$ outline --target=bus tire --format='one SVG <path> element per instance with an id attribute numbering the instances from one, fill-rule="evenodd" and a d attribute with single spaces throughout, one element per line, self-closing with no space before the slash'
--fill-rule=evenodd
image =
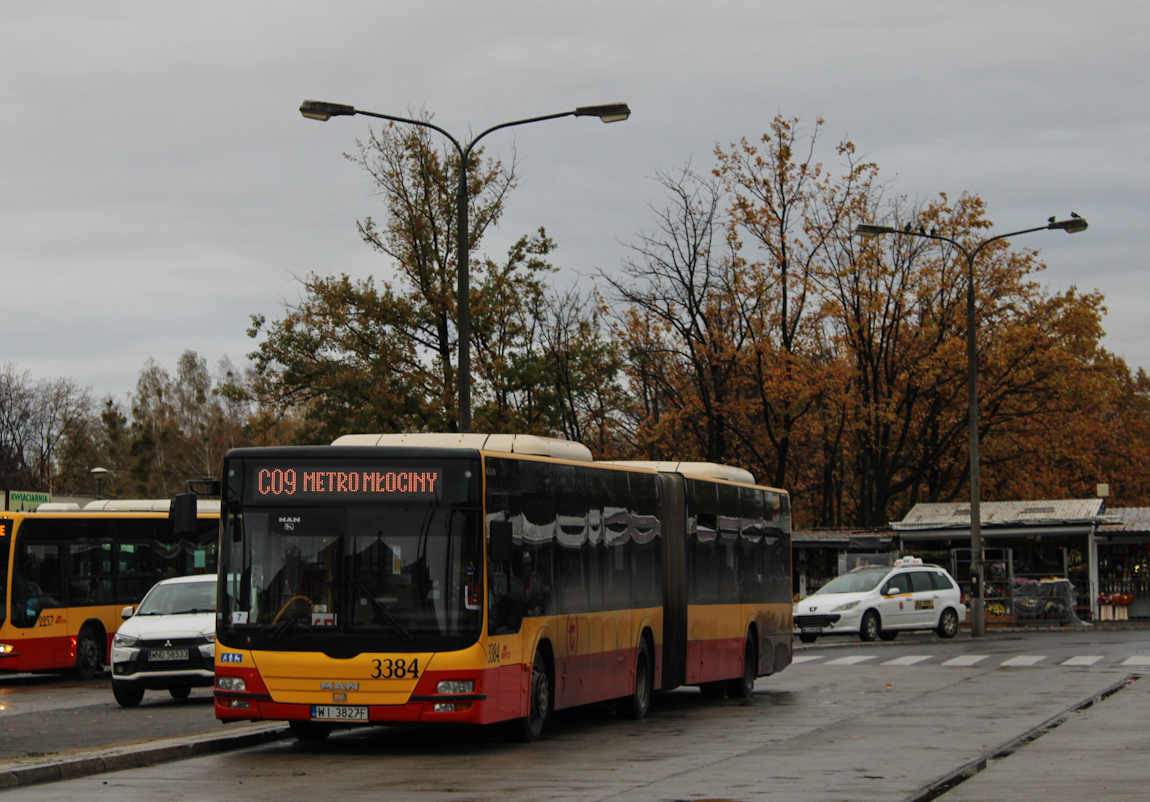
<path id="1" fill-rule="evenodd" d="M 749 634 L 745 643 L 742 677 L 729 680 L 727 687 L 728 696 L 733 699 L 749 699 L 753 696 L 753 692 L 756 673 L 756 654 L 754 641 Z"/>
<path id="2" fill-rule="evenodd" d="M 293 720 L 288 722 L 292 735 L 302 742 L 318 742 L 326 740 L 332 731 L 332 726 L 325 724 L 311 721 Z"/>
<path id="3" fill-rule="evenodd" d="M 653 683 L 652 668 L 649 649 L 646 638 L 641 638 L 637 654 L 635 666 L 635 685 L 632 694 L 617 700 L 617 712 L 621 717 L 633 720 L 642 720 L 646 715 L 650 705 Z"/>
<path id="4" fill-rule="evenodd" d="M 78 634 L 76 644 L 76 658 L 75 673 L 80 680 L 89 680 L 93 678 L 101 665 L 99 647 L 96 634 L 91 627 L 83 626 Z"/>
<path id="5" fill-rule="evenodd" d="M 552 703 L 550 678 L 547 671 L 547 667 L 542 653 L 537 652 L 533 664 L 528 693 L 529 708 L 528 715 L 511 722 L 511 734 L 513 739 L 525 743 L 533 743 L 539 740 L 548 721 Z"/>
<path id="6" fill-rule="evenodd" d="M 112 689 L 115 700 L 121 706 L 127 708 L 138 706 L 142 700 L 144 693 L 144 688 L 134 683 L 112 681 Z"/>

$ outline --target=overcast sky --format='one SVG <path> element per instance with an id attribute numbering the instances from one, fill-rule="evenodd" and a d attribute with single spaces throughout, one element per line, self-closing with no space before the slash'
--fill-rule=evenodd
<path id="1" fill-rule="evenodd" d="M 567 117 L 489 136 L 487 154 L 520 160 L 521 184 L 485 250 L 497 255 L 519 236 L 544 225 L 560 247 L 554 256 L 569 283 L 600 269 L 615 272 L 661 197 L 652 177 L 657 169 L 710 166 L 714 145 L 763 134 L 776 114 L 826 120 L 824 159 L 833 161 L 832 142 L 848 136 L 911 201 L 967 191 L 982 195 L 998 232 L 1030 227 L 1075 210 L 1091 222 L 1087 233 L 1038 232 L 1014 244 L 1041 249 L 1050 289 L 1100 289 L 1107 297 L 1106 344 L 1135 367 L 1150 367 L 1150 280 L 1142 247 L 1150 238 L 1150 6 L 1144 2 L 617 2 L 448 2 L 280 3 L 34 2 L 5 0 L 0 6 L 0 265 L 3 276 L 0 362 L 14 362 L 37 378 L 70 377 L 100 394 L 126 395 L 148 356 L 172 370 L 183 349 L 242 363 L 254 344 L 244 333 L 252 312 L 276 317 L 300 295 L 298 277 L 311 272 L 385 275 L 386 263 L 358 239 L 355 220 L 383 213 L 366 177 L 341 155 L 368 133 L 367 117 L 308 122 L 297 111 L 301 99 L 323 99 L 396 115 L 425 108 L 460 139 L 498 123 L 602 102 L 627 101 L 634 114 L 625 124 Z"/>

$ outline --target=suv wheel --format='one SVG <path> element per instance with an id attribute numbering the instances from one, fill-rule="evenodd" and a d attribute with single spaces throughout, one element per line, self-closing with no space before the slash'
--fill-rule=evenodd
<path id="1" fill-rule="evenodd" d="M 952 609 L 948 607 L 942 614 L 936 631 L 939 637 L 945 639 L 953 638 L 957 633 L 959 624 L 957 613 Z"/>

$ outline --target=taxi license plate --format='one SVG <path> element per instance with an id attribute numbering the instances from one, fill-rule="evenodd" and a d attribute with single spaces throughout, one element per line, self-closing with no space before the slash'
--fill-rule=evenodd
<path id="1" fill-rule="evenodd" d="M 363 706 L 315 705 L 311 709 L 311 719 L 329 721 L 368 721 L 368 708 Z"/>
<path id="2" fill-rule="evenodd" d="M 188 649 L 171 649 L 169 650 L 152 650 L 148 652 L 148 661 L 182 661 L 188 659 Z"/>
<path id="3" fill-rule="evenodd" d="M 815 634 L 823 632 L 823 627 L 801 627 L 799 631 L 803 634 Z"/>

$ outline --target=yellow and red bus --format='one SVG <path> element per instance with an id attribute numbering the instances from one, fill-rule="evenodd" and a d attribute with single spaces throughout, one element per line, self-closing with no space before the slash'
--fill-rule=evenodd
<path id="1" fill-rule="evenodd" d="M 0 672 L 54 671 L 72 669 L 83 679 L 91 678 L 108 660 L 110 643 L 121 621 L 121 608 L 138 603 L 153 584 L 162 579 L 196 573 L 214 573 L 219 529 L 219 501 L 200 501 L 194 531 L 175 534 L 168 513 L 169 500 L 104 500 L 88 503 L 82 510 L 75 504 L 49 504 L 31 512 L 0 512 L 0 577 L 4 578 L 0 631 Z"/>
<path id="2" fill-rule="evenodd" d="M 225 457 L 216 660 L 216 714 L 219 719 L 287 720 L 299 739 L 324 739 L 334 724 L 508 722 L 518 737 L 535 741 L 554 710 L 613 699 L 629 718 L 645 716 L 653 691 L 698 684 L 705 692 L 750 695 L 755 677 L 775 673 L 791 662 L 790 498 L 781 490 L 757 486 L 748 472 L 706 463 L 597 463 L 580 444 L 529 436 L 469 435 L 349 435 L 328 446 L 236 449 Z"/>

